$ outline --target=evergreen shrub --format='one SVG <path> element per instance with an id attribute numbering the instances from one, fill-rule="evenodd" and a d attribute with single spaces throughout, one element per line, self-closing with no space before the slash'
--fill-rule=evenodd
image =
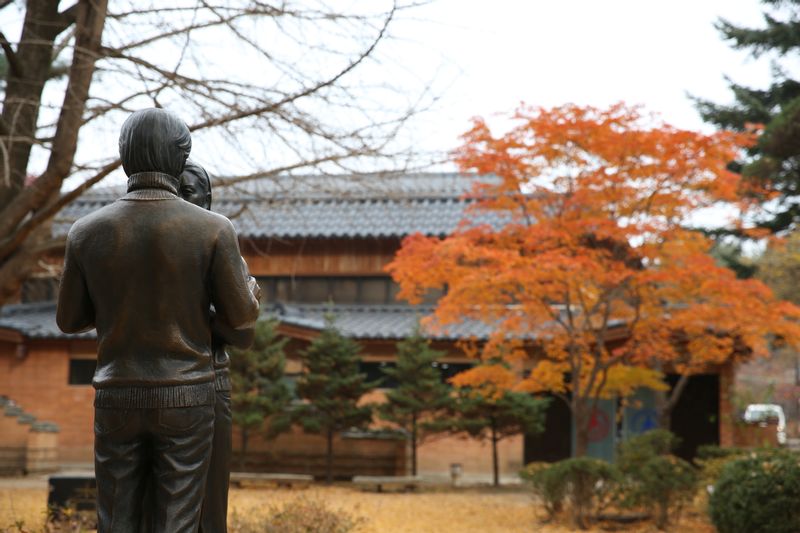
<path id="1" fill-rule="evenodd" d="M 719 533 L 797 533 L 800 528 L 800 458 L 798 454 L 782 450 L 761 450 L 731 462 L 724 467 L 709 499 L 709 509 L 712 521 Z"/>
<path id="2" fill-rule="evenodd" d="M 520 473 L 520 477 L 532 487 L 533 492 L 541 501 L 548 515 L 548 519 L 551 519 L 563 509 L 563 503 L 566 496 L 567 484 L 564 480 L 558 468 L 554 468 L 550 463 L 542 462 L 535 462 L 527 465 Z"/>
<path id="3" fill-rule="evenodd" d="M 615 466 L 605 461 L 587 457 L 576 457 L 550 464 L 544 463 L 530 463 L 521 473 L 521 477 L 530 483 L 535 493 L 541 497 L 550 518 L 562 509 L 564 501 L 568 501 L 575 526 L 586 530 L 590 517 L 600 508 L 607 504 L 619 478 L 619 472 Z"/>
<path id="4" fill-rule="evenodd" d="M 656 526 L 660 529 L 665 529 L 671 521 L 674 521 L 685 503 L 691 500 L 697 491 L 698 473 L 692 465 L 670 453 L 678 444 L 678 438 L 667 430 L 653 430 L 629 439 L 620 446 L 619 466 L 623 476 L 620 493 L 620 499 L 623 504 L 629 506 L 645 506 L 655 517 Z"/>

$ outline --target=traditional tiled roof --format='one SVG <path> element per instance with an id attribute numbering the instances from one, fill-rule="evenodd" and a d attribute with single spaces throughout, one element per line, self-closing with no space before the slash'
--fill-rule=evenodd
<path id="1" fill-rule="evenodd" d="M 334 326 L 346 337 L 364 340 L 393 340 L 405 338 L 413 332 L 420 319 L 433 314 L 433 306 L 413 306 L 405 304 L 286 304 L 278 303 L 264 310 L 263 315 L 277 318 L 283 324 L 318 331 L 325 329 L 327 316 L 332 317 Z M 0 311 L 0 328 L 15 331 L 30 339 L 96 339 L 96 331 L 92 330 L 76 335 L 61 333 L 55 322 L 55 302 L 6 305 Z M 487 339 L 493 329 L 490 324 L 473 320 L 465 320 L 461 323 L 440 328 L 423 328 L 422 333 L 428 338 L 440 340 L 454 340 L 472 338 Z M 610 326 L 621 326 L 624 322 L 612 319 Z M 534 339 L 537 332 L 531 332 L 526 338 Z"/>
<path id="2" fill-rule="evenodd" d="M 213 209 L 231 219 L 241 237 L 253 239 L 270 238 L 332 238 L 401 237 L 417 232 L 429 235 L 445 235 L 453 231 L 463 219 L 465 210 L 471 202 L 463 197 L 477 180 L 486 181 L 496 179 L 490 176 L 477 177 L 460 174 L 444 174 L 424 173 L 398 176 L 313 176 L 261 178 L 220 187 L 215 185 Z M 90 190 L 64 209 L 53 224 L 56 235 L 64 235 L 75 220 L 124 195 L 124 188 L 118 186 Z M 482 214 L 477 223 L 496 223 L 496 216 Z"/>
<path id="3" fill-rule="evenodd" d="M 276 304 L 265 311 L 265 315 L 277 317 L 284 324 L 321 331 L 325 326 L 326 315 L 331 315 L 337 328 L 346 336 L 358 339 L 401 339 L 412 333 L 419 319 L 432 313 L 432 307 L 420 307 L 401 304 L 383 305 L 329 305 Z M 96 339 L 96 330 L 74 335 L 64 334 L 58 328 L 55 321 L 55 302 L 7 305 L 0 310 L 0 328 L 15 331 L 30 339 L 67 339 L 71 338 Z M 451 339 L 471 337 L 486 337 L 490 329 L 484 324 L 472 321 L 438 332 L 427 332 L 429 337 L 439 339 Z"/>
<path id="4" fill-rule="evenodd" d="M 420 319 L 433 313 L 433 307 L 425 306 L 413 306 L 401 304 L 368 305 L 356 304 L 351 305 L 331 304 L 277 304 L 266 313 L 276 317 L 284 324 L 321 331 L 326 325 L 326 317 L 331 316 L 334 325 L 344 336 L 359 339 L 401 339 L 411 335 Z M 492 330 L 487 324 L 471 320 L 459 324 L 439 329 L 423 328 L 423 334 L 428 338 L 444 340 L 453 340 L 463 338 L 486 338 Z"/>
<path id="5" fill-rule="evenodd" d="M 9 305 L 0 308 L 0 328 L 15 331 L 28 338 L 35 339 L 66 339 L 70 338 L 81 339 L 96 339 L 96 333 L 95 329 L 79 334 L 65 334 L 61 332 L 56 323 L 56 304 L 52 301 L 42 303 L 33 303 Z"/>

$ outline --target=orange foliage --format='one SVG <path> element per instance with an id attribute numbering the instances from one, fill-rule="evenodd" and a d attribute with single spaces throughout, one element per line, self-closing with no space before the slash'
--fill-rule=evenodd
<path id="1" fill-rule="evenodd" d="M 484 120 L 477 117 L 454 156 L 463 171 L 494 176 L 473 188 L 474 208 L 457 231 L 443 239 L 414 235 L 405 239 L 398 255 L 387 268 L 401 287 L 400 297 L 417 303 L 430 288 L 447 288 L 427 326 L 444 327 L 472 318 L 496 326 L 485 358 L 496 356 L 509 338 L 535 340 L 541 355 L 531 362 L 532 372 L 519 387 L 534 391 L 570 392 L 573 403 L 605 395 L 607 390 L 631 391 L 636 381 L 653 384 L 653 373 L 620 371 L 624 368 L 668 368 L 683 373 L 697 372 L 732 358 L 767 354 L 769 338 L 778 336 L 790 344 L 800 344 L 800 308 L 775 300 L 767 286 L 755 280 L 737 280 L 731 271 L 716 265 L 708 253 L 711 243 L 704 235 L 684 229 L 682 224 L 695 210 L 727 201 L 746 209 L 744 183 L 726 166 L 754 142 L 756 134 L 721 131 L 709 135 L 675 128 L 622 103 L 606 109 L 569 105 L 548 109 L 521 107 L 511 117 L 514 126 L 502 135 L 494 135 Z M 478 224 L 472 215 L 494 214 L 494 223 Z M 611 332 L 625 330 L 611 342 Z M 580 379 L 564 381 L 567 373 Z"/>
<path id="2" fill-rule="evenodd" d="M 484 399 L 496 400 L 500 399 L 505 393 L 513 388 L 518 380 L 517 374 L 516 374 L 502 364 L 487 364 L 483 365 L 478 365 L 470 369 L 460 373 L 450 379 L 450 382 L 457 387 L 461 388 L 463 387 L 468 388 L 481 395 Z"/>

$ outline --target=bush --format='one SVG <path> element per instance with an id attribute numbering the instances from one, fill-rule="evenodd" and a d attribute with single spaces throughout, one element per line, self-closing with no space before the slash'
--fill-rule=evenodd
<path id="1" fill-rule="evenodd" d="M 528 464 L 520 473 L 520 477 L 531 485 L 534 493 L 542 502 L 548 515 L 548 520 L 553 518 L 563 509 L 563 502 L 566 495 L 567 485 L 562 476 L 558 468 L 554 468 L 550 463 L 537 462 Z"/>
<path id="2" fill-rule="evenodd" d="M 702 445 L 697 448 L 696 457 L 700 460 L 719 459 L 740 456 L 745 454 L 749 451 L 743 448 L 731 447 L 723 447 L 716 445 Z"/>
<path id="3" fill-rule="evenodd" d="M 676 520 L 684 504 L 692 499 L 696 491 L 698 476 L 694 467 L 684 460 L 672 455 L 661 455 L 652 458 L 645 463 L 636 477 L 638 483 L 635 489 L 636 495 L 642 503 L 655 512 L 655 518 L 656 526 L 660 529 L 665 529 L 669 523 Z"/>
<path id="4" fill-rule="evenodd" d="M 305 498 L 299 498 L 279 506 L 274 506 L 269 509 L 266 515 L 244 517 L 233 511 L 231 518 L 230 533 L 349 533 L 357 531 L 363 526 L 366 521 L 363 517 L 355 517 L 343 511 L 330 509 L 322 502 Z"/>
<path id="5" fill-rule="evenodd" d="M 614 466 L 604 461 L 587 457 L 580 457 L 564 460 L 554 464 L 552 473 L 553 479 L 559 479 L 566 484 L 565 492 L 570 502 L 575 526 L 585 530 L 588 526 L 588 518 L 599 507 L 606 503 L 607 498 L 619 477 L 619 472 Z"/>
<path id="6" fill-rule="evenodd" d="M 655 429 L 633 437 L 623 442 L 620 446 L 618 459 L 618 463 L 623 471 L 629 472 L 634 471 L 655 456 L 666 455 L 671 453 L 679 444 L 679 439 L 669 431 L 661 429 Z"/>
<path id="7" fill-rule="evenodd" d="M 541 498 L 550 518 L 562 510 L 565 498 L 569 501 L 575 525 L 583 530 L 587 527 L 589 516 L 606 503 L 619 477 L 618 470 L 612 465 L 602 460 L 584 457 L 563 460 L 555 463 L 531 463 L 520 473 L 521 477 L 532 485 L 535 494 Z"/>
<path id="8" fill-rule="evenodd" d="M 678 515 L 683 505 L 693 497 L 696 491 L 698 476 L 693 465 L 669 453 L 678 445 L 678 438 L 666 430 L 654 430 L 630 439 L 620 446 L 619 464 L 624 478 L 621 488 L 620 500 L 623 505 L 632 506 L 644 505 L 655 517 L 656 526 L 660 529 L 666 528 L 672 518 Z"/>
<path id="9" fill-rule="evenodd" d="M 699 452 L 695 463 L 700 467 L 700 486 L 706 489 L 705 493 L 716 484 L 725 466 L 748 455 L 748 452 L 744 450 L 735 448 L 718 448 L 722 453 L 714 453 L 701 455 Z"/>
<path id="10" fill-rule="evenodd" d="M 800 457 L 796 454 L 780 450 L 771 451 L 761 450 L 729 463 L 724 467 L 711 496 L 709 502 L 711 518 L 719 533 L 797 533 L 800 528 Z"/>

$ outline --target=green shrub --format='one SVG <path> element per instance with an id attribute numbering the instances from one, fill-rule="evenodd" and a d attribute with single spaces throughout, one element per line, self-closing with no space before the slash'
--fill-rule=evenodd
<path id="1" fill-rule="evenodd" d="M 721 449 L 728 453 L 714 454 L 708 454 L 701 458 L 699 453 L 695 462 L 700 469 L 700 478 L 699 485 L 705 489 L 712 487 L 716 484 L 725 466 L 732 462 L 740 459 L 744 457 L 749 453 L 744 450 L 730 448 L 732 449 Z"/>
<path id="2" fill-rule="evenodd" d="M 579 457 L 565 460 L 556 463 L 551 467 L 553 479 L 559 479 L 566 484 L 565 493 L 569 500 L 575 526 L 585 530 L 588 526 L 588 519 L 590 515 L 595 513 L 596 509 L 607 503 L 608 497 L 612 492 L 619 477 L 619 473 L 615 466 L 604 461 L 587 457 Z"/>
<path id="3" fill-rule="evenodd" d="M 567 484 L 563 478 L 558 468 L 554 468 L 550 463 L 540 462 L 528 464 L 520 473 L 520 477 L 525 481 L 530 484 L 535 495 L 539 497 L 548 515 L 548 519 L 551 519 L 563 509 L 563 502 L 566 496 Z"/>
<path id="4" fill-rule="evenodd" d="M 749 451 L 745 449 L 736 447 L 723 447 L 716 445 L 702 445 L 697 448 L 696 456 L 698 460 L 718 459 L 744 455 Z"/>
<path id="5" fill-rule="evenodd" d="M 691 500 L 696 492 L 698 473 L 692 465 L 670 453 L 678 444 L 678 438 L 666 430 L 654 430 L 632 438 L 620 445 L 619 464 L 623 476 L 619 498 L 622 504 L 628 506 L 645 506 L 655 517 L 656 526 L 660 529 L 664 529 L 680 511 L 685 503 Z"/>
<path id="6" fill-rule="evenodd" d="M 729 463 L 723 469 L 709 500 L 709 507 L 711 518 L 719 533 L 797 533 L 800 528 L 800 457 L 796 454 L 780 450 L 761 450 Z"/>
<path id="7" fill-rule="evenodd" d="M 620 446 L 618 458 L 618 464 L 623 472 L 631 472 L 642 466 L 653 457 L 670 454 L 679 444 L 679 439 L 672 433 L 666 430 L 660 429 L 655 429 L 633 437 L 623 442 Z"/>
<path id="8" fill-rule="evenodd" d="M 331 509 L 320 501 L 301 497 L 286 503 L 281 506 L 274 506 L 268 509 L 267 514 L 242 516 L 237 512 L 231 513 L 230 533 L 350 533 L 360 530 L 366 520 L 361 517 L 355 517 L 343 511 Z"/>
<path id="9" fill-rule="evenodd" d="M 555 463 L 531 463 L 520 472 L 520 476 L 531 485 L 535 494 L 540 497 L 550 518 L 562 510 L 565 500 L 569 501 L 574 522 L 577 527 L 584 529 L 588 526 L 589 517 L 608 502 L 619 478 L 619 473 L 615 466 L 604 461 L 587 457 L 580 457 L 563 460 Z"/>
<path id="10" fill-rule="evenodd" d="M 670 522 L 676 521 L 679 514 L 685 503 L 690 501 L 696 492 L 698 477 L 697 472 L 693 466 L 684 460 L 672 455 L 661 455 L 652 458 L 643 465 L 637 476 L 638 482 L 635 491 L 640 501 L 655 513 L 656 526 L 660 529 L 665 529 Z"/>

